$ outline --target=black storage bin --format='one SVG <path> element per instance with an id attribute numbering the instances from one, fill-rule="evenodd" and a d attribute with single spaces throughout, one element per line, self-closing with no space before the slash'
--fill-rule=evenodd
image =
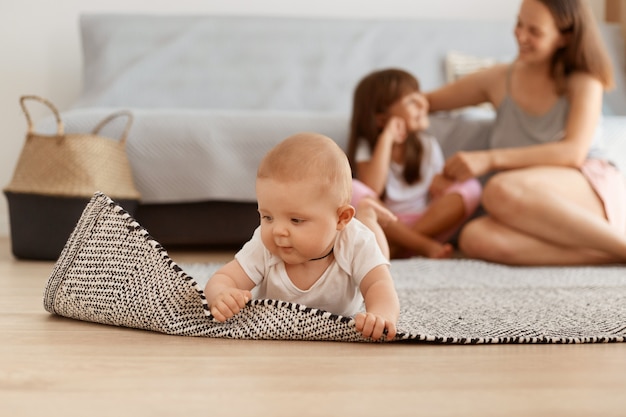
<path id="1" fill-rule="evenodd" d="M 40 260 L 57 260 L 66 242 L 91 198 L 44 196 L 46 195 L 16 193 L 5 191 L 5 195 L 8 201 L 9 209 L 12 252 L 14 256 L 21 259 Z M 122 207 L 133 216 L 138 204 L 138 200 L 119 200 L 115 202 Z"/>

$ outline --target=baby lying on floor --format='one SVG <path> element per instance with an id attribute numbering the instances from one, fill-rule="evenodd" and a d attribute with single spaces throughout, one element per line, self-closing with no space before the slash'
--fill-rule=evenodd
<path id="1" fill-rule="evenodd" d="M 352 180 L 350 167 L 345 152 L 331 139 L 315 133 L 302 133 L 287 138 L 271 150 L 262 160 L 257 172 L 256 191 L 261 223 L 251 238 L 236 255 L 234 259 L 219 269 L 208 281 L 204 290 L 212 315 L 219 321 L 225 321 L 237 314 L 252 297 L 251 290 L 258 286 L 258 297 L 288 301 L 346 316 L 354 316 L 357 330 L 365 336 L 378 340 L 385 334 L 390 341 L 395 335 L 399 309 L 399 303 L 390 272 L 388 259 L 383 253 L 371 228 L 379 227 L 376 223 L 368 221 L 368 227 L 355 218 L 355 209 L 350 205 Z"/>

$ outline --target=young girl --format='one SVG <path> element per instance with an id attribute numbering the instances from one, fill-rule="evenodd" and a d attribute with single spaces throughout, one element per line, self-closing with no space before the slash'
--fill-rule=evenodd
<path id="1" fill-rule="evenodd" d="M 583 0 L 523 0 L 519 11 L 515 34 L 519 50 L 517 58 L 510 64 L 499 65 L 470 75 L 427 95 L 432 110 L 445 110 L 489 101 L 497 108 L 497 116 L 492 133 L 490 151 L 459 152 L 446 162 L 444 173 L 451 180 L 463 180 L 489 173 L 496 174 L 486 183 L 482 204 L 488 214 L 467 224 L 458 240 L 462 251 L 469 256 L 502 263 L 531 265 L 594 264 L 626 261 L 626 189 L 623 176 L 606 158 L 596 141 L 601 111 L 603 90 L 613 83 L 611 65 L 589 8 Z"/>
<path id="2" fill-rule="evenodd" d="M 420 93 L 418 80 L 407 72 L 399 69 L 387 69 L 371 73 L 359 82 L 355 90 L 351 128 L 348 147 L 348 156 L 355 175 L 352 204 L 357 208 L 357 218 L 361 207 L 370 207 L 379 198 L 388 209 L 396 215 L 398 220 L 381 224 L 391 247 L 392 258 L 415 254 L 433 258 L 444 258 L 452 256 L 453 247 L 447 241 L 455 231 L 477 208 L 480 197 L 481 188 L 478 180 L 470 179 L 462 183 L 446 179 L 440 174 L 444 161 L 441 149 L 436 139 L 424 131 L 429 125 L 427 99 Z"/>

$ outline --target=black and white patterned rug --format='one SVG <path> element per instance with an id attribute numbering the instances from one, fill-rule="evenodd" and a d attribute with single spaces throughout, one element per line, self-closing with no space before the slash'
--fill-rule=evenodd
<path id="1" fill-rule="evenodd" d="M 178 335 L 250 339 L 349 341 L 369 342 L 355 330 L 353 319 L 278 300 L 252 300 L 240 314 L 225 323 L 218 323 L 211 318 L 201 288 L 219 264 L 178 266 L 160 245 L 128 214 L 103 194 L 96 194 L 86 208 L 54 268 L 45 289 L 44 306 L 49 312 L 76 319 Z M 415 341 L 456 344 L 513 343 L 589 343 L 626 341 L 626 266 L 580 267 L 512 267 L 465 259 L 435 260 L 416 258 L 392 262 L 392 271 L 401 303 L 401 312 L 395 341 Z"/>

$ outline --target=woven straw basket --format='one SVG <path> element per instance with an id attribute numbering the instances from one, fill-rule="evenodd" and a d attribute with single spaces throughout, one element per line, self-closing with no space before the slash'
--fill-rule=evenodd
<path id="1" fill-rule="evenodd" d="M 12 180 L 4 190 L 9 206 L 13 255 L 19 258 L 34 259 L 57 259 L 82 212 L 94 193 L 98 191 L 106 193 L 132 213 L 138 205 L 140 194 L 134 184 L 131 168 L 126 152 L 126 141 L 133 119 L 130 111 L 117 111 L 105 118 L 89 133 L 66 133 L 59 112 L 52 103 L 38 96 L 22 96 L 19 102 L 26 117 L 28 128 L 24 145 L 15 169 Z M 35 132 L 32 120 L 26 105 L 27 100 L 37 101 L 47 106 L 52 112 L 56 120 L 56 135 L 46 135 Z M 119 139 L 108 138 L 99 134 L 102 128 L 115 119 L 122 116 L 128 118 Z"/>
<path id="2" fill-rule="evenodd" d="M 6 192 L 21 193 L 31 193 L 43 195 L 90 198 L 97 191 L 102 191 L 113 198 L 124 199 L 138 199 L 140 195 L 135 187 L 130 166 L 126 152 L 126 140 L 133 118 L 129 111 L 120 111 L 112 114 L 103 120 L 89 133 L 65 134 L 63 123 L 55 106 L 49 101 L 37 96 L 22 96 L 20 102 L 28 124 L 26 139 L 11 182 L 5 189 Z M 25 104 L 25 100 L 36 100 L 48 106 L 56 118 L 57 130 L 56 135 L 44 135 L 34 132 L 32 120 Z M 105 125 L 120 116 L 126 116 L 128 121 L 119 141 L 98 134 Z"/>

